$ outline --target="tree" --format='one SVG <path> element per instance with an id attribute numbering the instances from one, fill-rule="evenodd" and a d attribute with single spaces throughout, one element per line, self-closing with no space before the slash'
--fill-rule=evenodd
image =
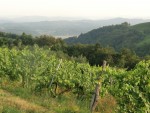
<path id="1" fill-rule="evenodd" d="M 33 38 L 32 35 L 28 35 L 23 32 L 21 36 L 20 37 L 21 41 L 22 39 L 22 44 L 25 45 L 34 45 L 34 43 L 35 43 Z"/>

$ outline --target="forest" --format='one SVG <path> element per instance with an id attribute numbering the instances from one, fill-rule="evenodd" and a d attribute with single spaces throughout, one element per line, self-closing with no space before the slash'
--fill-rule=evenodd
<path id="1" fill-rule="evenodd" d="M 71 37 L 64 40 L 69 44 L 75 44 L 79 43 L 84 44 L 93 44 L 100 43 L 101 45 L 106 47 L 107 46 L 113 47 L 114 49 L 118 51 L 123 48 L 128 48 L 134 51 L 140 56 L 146 55 L 150 54 L 149 48 L 150 46 L 150 29 L 150 24 L 149 22 L 145 23 L 138 24 L 134 25 L 130 25 L 129 23 L 125 22 L 124 23 L 115 25 L 106 26 L 95 29 L 90 31 L 86 33 L 81 34 L 77 37 Z"/>

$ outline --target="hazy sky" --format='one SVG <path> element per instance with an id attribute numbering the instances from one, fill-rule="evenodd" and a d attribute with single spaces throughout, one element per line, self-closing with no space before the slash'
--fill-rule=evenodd
<path id="1" fill-rule="evenodd" d="M 40 16 L 59 17 L 78 17 L 94 19 L 109 18 L 118 17 L 137 18 L 150 18 L 150 0 L 0 0 L 0 17 L 5 16 L 5 17 L 12 16 Z"/>

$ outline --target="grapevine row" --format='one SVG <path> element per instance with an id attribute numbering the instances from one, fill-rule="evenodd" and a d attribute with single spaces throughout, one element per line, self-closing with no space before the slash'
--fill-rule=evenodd
<path id="1" fill-rule="evenodd" d="M 8 49 L 10 48 L 0 48 L 0 79 L 2 83 L 5 78 L 7 78 L 11 81 L 17 81 L 22 84 L 22 88 L 23 87 L 34 90 L 36 92 L 42 92 L 44 88 L 49 94 L 51 96 L 55 96 L 62 94 L 66 91 L 71 91 L 80 98 L 85 98 L 90 100 L 90 98 L 94 90 L 95 86 L 97 82 L 97 78 L 100 74 L 102 70 L 102 67 L 91 66 L 87 63 L 78 63 L 74 61 L 69 61 L 62 59 L 57 58 L 54 52 L 49 49 L 45 49 L 35 46 L 33 47 L 25 47 L 24 49 L 20 50 L 16 48 Z M 135 112 L 143 112 L 148 113 L 150 110 L 150 61 L 141 61 L 134 69 L 130 71 L 126 71 L 125 69 L 112 68 L 107 66 L 105 73 L 101 74 L 101 79 L 102 87 L 100 92 L 101 96 L 105 95 L 107 93 L 111 94 L 117 100 L 118 108 L 119 112 L 130 112 L 128 113 Z"/>

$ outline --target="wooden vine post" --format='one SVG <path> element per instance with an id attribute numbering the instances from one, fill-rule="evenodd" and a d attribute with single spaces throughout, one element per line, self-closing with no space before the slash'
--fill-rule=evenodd
<path id="1" fill-rule="evenodd" d="M 59 63 L 56 69 L 56 71 L 52 77 L 51 82 L 50 80 L 49 87 L 47 88 L 51 89 L 54 79 L 56 75 L 56 73 L 59 69 L 61 67 L 62 59 L 60 59 Z M 57 82 L 55 85 L 56 85 L 54 91 L 55 94 L 53 95 L 56 95 L 57 86 Z"/>
<path id="2" fill-rule="evenodd" d="M 91 106 L 90 104 L 90 109 L 91 113 L 93 113 L 95 109 L 98 104 L 99 100 L 99 95 L 101 88 L 101 81 L 100 83 L 101 77 L 106 69 L 106 63 L 107 63 L 104 59 L 102 67 L 102 71 L 100 75 L 100 77 L 99 75 L 97 81 L 98 79 L 98 84 L 97 82 L 96 87 L 94 93 L 92 97 Z"/>

